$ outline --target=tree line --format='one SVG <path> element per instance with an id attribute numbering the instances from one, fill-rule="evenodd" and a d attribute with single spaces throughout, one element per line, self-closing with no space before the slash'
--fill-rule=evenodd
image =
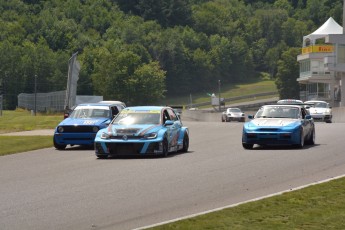
<path id="1" fill-rule="evenodd" d="M 47 1 L 33 0 L 0 1 L 0 83 L 4 100 L 4 109 L 14 109 L 17 104 L 17 94 L 22 93 L 34 93 L 34 78 L 37 74 L 37 92 L 44 92 L 66 90 L 68 61 L 73 53 L 78 52 L 78 59 L 81 64 L 78 86 L 78 95 L 103 95 L 105 99 L 123 101 L 130 105 L 154 103 L 163 98 L 173 95 L 186 95 L 197 92 L 207 92 L 215 88 L 219 79 L 224 84 L 245 82 L 251 80 L 266 77 L 276 80 L 280 95 L 298 98 L 298 64 L 295 59 L 301 47 L 303 36 L 313 32 L 331 16 L 338 22 L 342 22 L 342 0 L 167 0 L 51 0 Z"/>

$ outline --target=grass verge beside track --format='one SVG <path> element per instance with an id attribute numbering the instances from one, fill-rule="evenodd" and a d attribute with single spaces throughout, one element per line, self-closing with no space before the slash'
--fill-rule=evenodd
<path id="1" fill-rule="evenodd" d="M 20 152 L 30 151 L 33 150 L 40 149 L 53 146 L 53 141 L 52 136 L 0 136 L 0 156 L 12 154 Z"/>
<path id="2" fill-rule="evenodd" d="M 345 229 L 345 178 L 341 178 L 329 182 L 311 186 L 303 189 L 294 191 L 257 201 L 242 204 L 238 206 L 183 220 L 151 228 L 151 230 L 170 230 L 174 229 L 192 230 L 196 229 L 201 230 L 226 230 L 278 230 L 289 230 L 293 229 L 306 230 Z"/>
<path id="3" fill-rule="evenodd" d="M 26 110 L 18 109 L 13 111 L 4 110 L 2 116 L 0 116 L 0 133 L 5 133 L 22 131 L 26 131 L 40 129 L 54 129 L 63 119 L 63 113 L 57 114 L 42 114 L 38 112 L 36 116 L 32 116 L 30 112 Z"/>

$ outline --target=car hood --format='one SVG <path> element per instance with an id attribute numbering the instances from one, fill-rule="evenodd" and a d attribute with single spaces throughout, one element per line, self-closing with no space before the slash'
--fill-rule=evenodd
<path id="1" fill-rule="evenodd" d="M 107 121 L 111 120 L 108 118 L 87 118 L 83 119 L 77 118 L 66 118 L 66 119 L 62 121 L 59 125 L 60 126 L 78 125 L 97 125 L 95 126 L 101 125 Z"/>
<path id="2" fill-rule="evenodd" d="M 286 126 L 294 123 L 297 122 L 297 119 L 293 119 L 285 118 L 284 119 L 280 118 L 258 118 L 260 119 L 255 119 L 251 121 L 251 123 L 257 126 Z"/>
<path id="3" fill-rule="evenodd" d="M 158 132 L 162 127 L 162 125 L 147 124 L 143 125 L 117 125 L 111 124 L 107 129 L 108 134 L 110 134 L 114 136 L 119 135 L 128 135 L 137 136 L 147 134 L 145 133 Z"/>

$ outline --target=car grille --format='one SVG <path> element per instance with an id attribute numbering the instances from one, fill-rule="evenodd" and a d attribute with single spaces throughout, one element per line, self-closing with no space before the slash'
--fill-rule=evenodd
<path id="1" fill-rule="evenodd" d="M 82 125 L 84 126 L 63 126 L 64 130 L 63 133 L 93 133 L 93 127 L 95 126 L 86 126 Z"/>
<path id="2" fill-rule="evenodd" d="M 137 133 L 140 129 L 128 128 L 126 129 L 116 129 L 117 134 L 126 135 L 132 135 Z"/>
<path id="3" fill-rule="evenodd" d="M 268 132 L 275 132 L 279 130 L 280 129 L 274 128 L 260 128 L 259 131 Z"/>
<path id="4" fill-rule="evenodd" d="M 108 148 L 111 155 L 136 155 L 140 154 L 141 149 L 142 149 L 144 144 L 142 143 L 106 143 L 107 148 Z"/>
<path id="5" fill-rule="evenodd" d="M 110 136 L 110 139 L 118 139 L 116 140 L 120 139 L 135 140 L 141 139 L 143 137 L 141 136 L 134 136 L 121 135 L 119 136 Z M 125 136 L 125 138 L 123 137 Z"/>

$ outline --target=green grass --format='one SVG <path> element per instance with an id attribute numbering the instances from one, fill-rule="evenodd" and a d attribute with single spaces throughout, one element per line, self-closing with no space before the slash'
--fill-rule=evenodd
<path id="1" fill-rule="evenodd" d="M 0 136 L 0 156 L 6 155 L 33 150 L 40 149 L 53 146 L 53 140 L 52 136 Z"/>
<path id="2" fill-rule="evenodd" d="M 42 129 L 54 129 L 59 122 L 63 120 L 63 114 L 58 114 L 50 115 L 42 114 L 38 113 L 36 116 L 32 116 L 30 112 L 25 110 L 17 109 L 18 110 L 10 111 L 6 110 L 2 111 L 2 116 L 0 116 L 0 133 L 5 134 L 11 132 L 27 131 L 31 130 Z M 0 136 L 0 156 L 22 152 L 33 150 L 40 149 L 53 146 L 52 136 Z"/>
<path id="3" fill-rule="evenodd" d="M 265 230 L 270 229 L 289 230 L 293 229 L 298 230 L 317 230 L 332 229 L 336 230 L 345 229 L 345 178 L 335 180 L 295 191 L 276 196 L 259 201 L 251 202 L 234 207 L 184 220 L 151 228 L 151 230 L 167 230 L 171 229 L 192 230 L 196 229 L 201 230 L 208 230 L 212 229 L 221 230 Z"/>
<path id="4" fill-rule="evenodd" d="M 38 113 L 36 116 L 32 116 L 30 112 L 25 110 L 17 109 L 18 110 L 11 111 L 5 110 L 2 112 L 2 116 L 0 116 L 0 133 L 4 133 L 21 131 L 25 131 L 39 129 L 52 129 L 56 127 L 63 119 L 63 113 L 59 114 L 50 115 L 42 114 Z"/>
<path id="5" fill-rule="evenodd" d="M 278 94 L 277 89 L 274 80 L 267 80 L 263 81 L 259 81 L 246 84 L 238 84 L 234 85 L 232 84 L 228 84 L 221 87 L 221 98 L 231 98 L 240 96 L 251 95 L 260 93 L 271 92 L 277 92 L 277 96 Z M 190 95 L 185 95 L 167 98 L 159 102 L 159 104 L 174 105 L 190 105 L 190 99 L 192 96 L 192 103 L 199 103 L 206 102 L 210 101 L 210 96 L 207 95 L 207 93 L 215 93 L 218 97 L 218 85 L 213 91 L 198 93 Z"/>

